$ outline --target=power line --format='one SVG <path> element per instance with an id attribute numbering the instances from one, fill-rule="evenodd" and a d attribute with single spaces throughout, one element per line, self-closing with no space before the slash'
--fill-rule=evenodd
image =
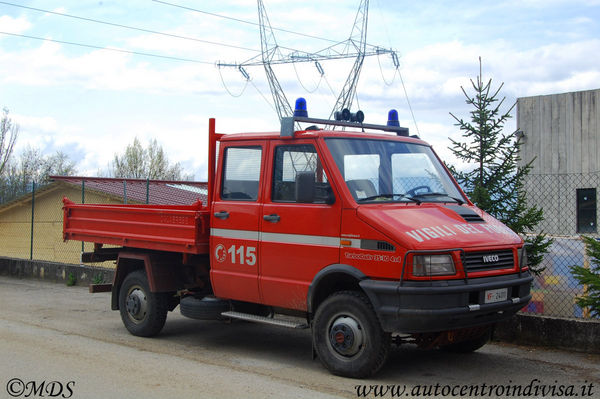
<path id="1" fill-rule="evenodd" d="M 405 95 L 409 108 L 411 114 L 414 122 L 417 133 L 420 137 L 420 133 L 418 125 L 409 99 L 405 84 L 400 71 L 399 68 L 397 70 L 399 74 L 399 75 L 402 85 Z"/>
<path id="2" fill-rule="evenodd" d="M 214 65 L 214 63 L 210 62 L 178 57 L 169 56 L 133 51 L 129 50 L 119 49 L 108 47 L 104 47 L 82 43 L 72 42 L 39 37 L 33 36 L 0 31 L 0 34 L 44 41 L 83 47 L 116 52 L 143 56 L 159 58 L 180 61 L 197 63 L 201 64 Z"/>
<path id="3" fill-rule="evenodd" d="M 269 102 L 269 101 L 266 97 L 253 82 L 252 79 L 249 79 L 250 84 L 252 85 L 265 101 L 273 110 L 274 111 L 276 112 L 275 106 Z"/>
<path id="4" fill-rule="evenodd" d="M 396 73 L 398 73 L 409 109 L 418 135 L 420 136 L 419 128 L 411 105 L 406 87 L 400 71 L 400 67 L 397 58 L 393 58 L 394 65 L 396 69 L 392 78 L 392 82 L 388 85 L 383 74 L 383 71 L 379 63 L 382 79 L 387 86 L 391 85 L 395 79 Z M 383 26 L 386 33 L 388 39 L 388 43 L 391 45 L 391 36 L 388 27 L 387 19 L 381 9 L 382 8 L 379 0 L 377 1 L 378 8 L 383 20 Z M 380 61 L 378 56 L 378 62 Z"/>
<path id="5" fill-rule="evenodd" d="M 206 40 L 192 37 L 179 35 L 156 31 L 148 29 L 136 27 L 90 18 L 68 14 L 42 9 L 21 5 L 3 1 L 0 1 L 1 4 L 17 7 L 34 11 L 46 13 L 74 19 L 101 24 L 148 33 L 170 37 L 180 39 L 188 40 L 207 44 L 220 46 L 238 49 L 255 52 L 260 52 L 260 50 L 234 45 Z"/>
<path id="6" fill-rule="evenodd" d="M 152 1 L 166 5 L 208 15 L 224 19 L 226 19 L 246 24 L 256 26 L 260 26 L 260 24 L 255 22 L 245 20 L 227 16 L 197 9 L 176 4 L 161 0 L 152 0 Z M 338 43 L 338 41 L 303 33 L 289 30 L 281 28 L 277 28 L 273 27 L 272 30 L 274 30 L 292 34 L 306 37 L 334 43 Z"/>
<path id="7" fill-rule="evenodd" d="M 240 94 L 233 94 L 227 86 L 224 79 L 220 68 L 218 68 L 219 72 L 219 75 L 223 86 L 227 92 L 231 97 L 237 98 L 241 96 L 245 91 L 247 87 L 248 83 L 250 79 L 246 79 L 245 85 L 239 93 Z"/>

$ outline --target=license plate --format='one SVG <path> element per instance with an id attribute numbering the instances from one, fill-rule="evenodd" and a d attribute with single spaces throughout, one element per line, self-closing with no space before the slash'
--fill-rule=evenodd
<path id="1" fill-rule="evenodd" d="M 508 289 L 506 288 L 501 288 L 503 289 L 486 290 L 485 292 L 485 296 L 484 303 L 493 303 L 502 301 L 507 300 Z"/>

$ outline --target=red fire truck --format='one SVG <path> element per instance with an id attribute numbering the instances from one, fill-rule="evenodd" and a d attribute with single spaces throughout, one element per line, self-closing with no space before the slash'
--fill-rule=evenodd
<path id="1" fill-rule="evenodd" d="M 209 122 L 209 171 L 207 199 L 188 206 L 76 204 L 64 199 L 64 239 L 95 243 L 93 252 L 81 254 L 84 262 L 116 260 L 114 283 L 101 287 L 112 291 L 112 310 L 119 310 L 125 327 L 136 336 L 154 336 L 162 330 L 168 312 L 179 306 L 182 315 L 197 319 L 239 319 L 312 330 L 313 351 L 327 369 L 337 375 L 360 378 L 372 375 L 384 365 L 392 343 L 412 342 L 424 347 L 471 352 L 488 342 L 494 323 L 509 317 L 529 302 L 531 280 L 524 243 L 518 235 L 471 203 L 430 146 L 398 125 L 396 113 L 392 111 L 387 125 L 364 124 L 362 113 L 339 112 L 335 121 L 309 118 L 301 100 L 294 117 L 283 118 L 279 133 L 216 134 L 214 118 Z"/>

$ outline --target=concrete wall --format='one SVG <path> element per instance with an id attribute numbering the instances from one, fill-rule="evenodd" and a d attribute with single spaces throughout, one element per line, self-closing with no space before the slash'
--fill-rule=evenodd
<path id="1" fill-rule="evenodd" d="M 600 320 L 584 320 L 517 314 L 508 320 L 497 325 L 494 331 L 494 339 L 496 340 L 524 345 L 542 346 L 591 353 L 600 353 Z"/>
<path id="2" fill-rule="evenodd" d="M 600 89 L 543 96 L 526 97 L 517 99 L 517 126 L 524 133 L 524 137 L 521 155 L 524 163 L 534 159 L 532 174 L 574 174 L 598 172 L 600 168 Z"/>
<path id="3" fill-rule="evenodd" d="M 573 235 L 577 233 L 576 206 L 576 188 L 597 188 L 597 208 L 600 212 L 600 175 L 600 89 L 586 91 L 540 96 L 518 98 L 517 103 L 517 128 L 524 133 L 521 150 L 521 166 L 532 160 L 533 168 L 525 185 L 529 203 L 543 208 L 546 220 L 540 227 L 545 233 L 560 235 Z"/>
<path id="4" fill-rule="evenodd" d="M 114 278 L 114 269 L 110 269 L 98 267 L 75 265 L 54 262 L 18 259 L 16 258 L 0 257 L 0 275 L 21 278 L 31 278 L 45 280 L 60 283 L 67 283 L 71 274 L 74 276 L 76 285 L 86 286 L 93 283 L 112 283 Z"/>

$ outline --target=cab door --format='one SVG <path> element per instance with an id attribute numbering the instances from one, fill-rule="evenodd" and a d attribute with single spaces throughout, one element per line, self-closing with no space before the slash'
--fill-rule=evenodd
<path id="1" fill-rule="evenodd" d="M 294 140 L 293 145 L 286 141 L 278 140 L 270 143 L 270 151 L 269 184 L 265 190 L 264 204 L 261 216 L 260 269 L 259 284 L 263 303 L 275 306 L 306 311 L 308 287 L 317 272 L 328 265 L 339 262 L 341 206 L 341 201 L 337 199 L 327 177 L 326 169 L 312 140 Z M 302 179 L 307 179 L 314 183 L 313 192 L 297 192 Z"/>
<path id="2" fill-rule="evenodd" d="M 223 143 L 219 158 L 221 163 L 217 177 L 218 187 L 215 191 L 211 217 L 211 278 L 214 294 L 219 297 L 254 302 L 260 302 L 258 281 L 259 259 L 259 217 L 261 216 L 262 178 L 265 150 L 265 141 L 250 141 L 232 144 Z"/>

